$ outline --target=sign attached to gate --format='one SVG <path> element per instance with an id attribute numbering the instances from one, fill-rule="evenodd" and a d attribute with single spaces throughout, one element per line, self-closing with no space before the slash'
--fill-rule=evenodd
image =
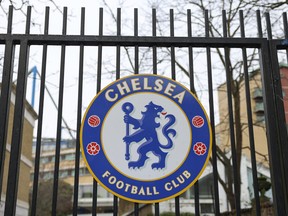
<path id="1" fill-rule="evenodd" d="M 84 116 L 81 128 L 81 146 L 84 159 L 91 174 L 102 186 L 115 195 L 130 201 L 142 203 L 150 203 L 163 201 L 179 195 L 193 185 L 200 176 L 209 160 L 211 149 L 211 132 L 209 120 L 202 105 L 193 94 L 180 83 L 162 76 L 154 75 L 134 75 L 117 80 L 101 91 L 91 102 Z"/>

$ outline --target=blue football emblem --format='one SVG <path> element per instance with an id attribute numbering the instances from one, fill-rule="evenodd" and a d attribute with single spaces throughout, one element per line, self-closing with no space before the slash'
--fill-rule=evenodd
<path id="1" fill-rule="evenodd" d="M 186 87 L 175 81 L 162 76 L 142 74 L 122 78 L 105 87 L 91 102 L 83 117 L 80 134 L 81 153 L 89 171 L 95 180 L 104 188 L 115 195 L 127 200 L 139 203 L 153 203 L 169 199 L 179 195 L 193 185 L 201 175 L 209 160 L 211 152 L 212 138 L 210 125 L 208 117 L 203 107 L 198 100 Z"/>
<path id="2" fill-rule="evenodd" d="M 175 116 L 171 114 L 165 116 L 169 121 L 163 126 L 162 131 L 163 134 L 167 140 L 169 144 L 164 145 L 160 143 L 156 130 L 156 128 L 160 127 L 160 123 L 156 122 L 156 120 L 162 112 L 164 108 L 161 106 L 155 104 L 151 101 L 150 103 L 145 106 L 146 111 L 142 111 L 142 118 L 140 119 L 133 118 L 130 114 L 133 110 L 133 106 L 131 103 L 127 102 L 123 104 L 122 109 L 125 113 L 124 117 L 124 121 L 126 124 L 126 136 L 122 139 L 126 144 L 126 150 L 125 159 L 128 160 L 130 159 L 130 155 L 129 150 L 130 144 L 134 142 L 137 143 L 144 139 L 146 141 L 140 145 L 137 150 L 139 157 L 137 161 L 132 161 L 128 163 L 129 168 L 139 168 L 143 166 L 148 158 L 147 153 L 151 152 L 159 158 L 158 162 L 152 164 L 152 168 L 160 169 L 165 168 L 166 158 L 168 153 L 163 151 L 162 149 L 171 149 L 173 145 L 173 141 L 169 135 L 176 136 L 176 131 L 170 127 L 175 123 Z M 133 125 L 134 132 L 130 134 L 129 131 L 129 125 Z"/>

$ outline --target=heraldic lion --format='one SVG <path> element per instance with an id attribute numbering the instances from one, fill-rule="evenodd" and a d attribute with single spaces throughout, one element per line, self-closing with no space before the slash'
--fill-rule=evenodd
<path id="1" fill-rule="evenodd" d="M 166 145 L 161 144 L 159 141 L 156 129 L 160 127 L 160 123 L 156 123 L 156 118 L 160 118 L 159 114 L 163 111 L 163 107 L 155 104 L 151 101 L 150 103 L 146 105 L 146 111 L 141 113 L 143 118 L 139 119 L 136 119 L 126 114 L 124 117 L 124 122 L 128 124 L 132 124 L 134 126 L 135 132 L 123 138 L 124 142 L 129 144 L 133 142 L 137 143 L 143 140 L 146 140 L 138 147 L 137 152 L 139 156 L 138 160 L 129 162 L 128 167 L 131 168 L 139 168 L 143 167 L 146 161 L 149 157 L 147 155 L 148 152 L 152 152 L 156 156 L 159 158 L 159 161 L 152 164 L 152 169 L 161 169 L 165 168 L 166 158 L 168 152 L 164 152 L 163 149 L 171 149 L 173 145 L 173 141 L 169 135 L 175 137 L 176 131 L 170 128 L 175 122 L 175 116 L 171 114 L 164 116 L 169 121 L 162 127 L 162 133 L 168 142 Z M 161 113 L 164 115 L 167 113 Z"/>

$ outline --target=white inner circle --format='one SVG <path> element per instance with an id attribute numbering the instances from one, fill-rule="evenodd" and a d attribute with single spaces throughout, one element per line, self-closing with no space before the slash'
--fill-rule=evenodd
<path id="1" fill-rule="evenodd" d="M 178 169 L 185 160 L 190 149 L 192 136 L 189 121 L 184 113 L 176 103 L 166 97 L 159 94 L 149 93 L 138 93 L 126 97 L 117 102 L 107 113 L 102 125 L 101 138 L 102 146 L 107 158 L 114 167 L 115 168 L 124 175 L 134 179 L 150 181 L 161 178 L 168 175 Z M 176 119 L 175 123 L 170 128 L 176 130 L 176 137 L 171 136 L 173 143 L 173 147 L 170 149 L 162 149 L 164 152 L 168 152 L 166 159 L 166 166 L 162 169 L 152 169 L 151 164 L 159 162 L 159 157 L 155 156 L 151 151 L 147 153 L 148 158 L 142 168 L 128 168 L 128 162 L 137 161 L 139 157 L 137 150 L 141 144 L 145 143 L 146 140 L 144 139 L 137 143 L 133 141 L 130 145 L 130 159 L 125 161 L 126 143 L 122 140 L 126 135 L 126 124 L 124 121 L 124 116 L 125 114 L 122 109 L 122 105 L 126 102 L 129 102 L 133 104 L 134 108 L 130 115 L 132 117 L 138 119 L 142 118 L 141 112 L 146 111 L 145 105 L 149 104 L 152 100 L 154 104 L 162 106 L 167 114 L 173 114 Z M 161 144 L 166 145 L 168 141 L 167 140 L 162 133 L 162 128 L 168 121 L 165 116 L 160 114 L 160 118 L 156 118 L 156 122 L 160 122 L 160 127 L 156 129 L 159 140 Z M 140 129 L 134 129 L 131 124 L 129 130 L 129 135 Z"/>

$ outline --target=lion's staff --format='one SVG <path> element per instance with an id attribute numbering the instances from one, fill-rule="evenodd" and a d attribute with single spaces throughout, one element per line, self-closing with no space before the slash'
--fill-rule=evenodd
<path id="1" fill-rule="evenodd" d="M 122 110 L 124 111 L 125 115 L 126 115 L 130 116 L 128 115 L 133 111 L 134 107 L 133 104 L 132 104 L 128 102 L 124 103 L 122 106 Z M 128 160 L 130 159 L 130 149 L 129 147 L 130 143 L 128 142 L 126 142 L 126 148 L 125 159 Z M 126 126 L 126 136 L 129 136 L 129 124 L 127 121 Z"/>

